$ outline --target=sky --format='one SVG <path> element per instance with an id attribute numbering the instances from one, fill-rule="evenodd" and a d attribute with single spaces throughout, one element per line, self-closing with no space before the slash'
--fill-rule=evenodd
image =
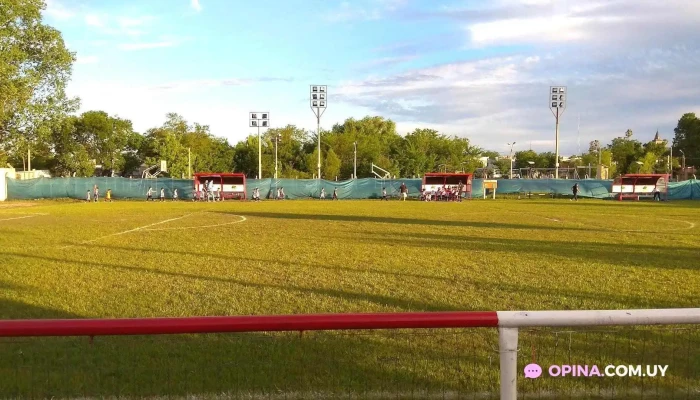
<path id="1" fill-rule="evenodd" d="M 507 153 L 513 141 L 515 150 L 554 151 L 555 119 L 549 108 L 549 86 L 567 86 L 567 107 L 560 119 L 560 148 L 563 155 L 587 151 L 589 142 L 596 139 L 606 143 L 632 129 L 636 138 L 647 143 L 658 129 L 662 138 L 671 138 L 678 119 L 686 112 L 700 112 L 700 1 L 676 0 L 360 0 L 354 1 L 306 0 L 47 0 L 44 21 L 60 30 L 70 50 L 78 53 L 68 93 L 81 98 L 81 111 L 100 110 L 130 120 L 140 133 L 163 124 L 167 112 L 182 114 L 188 122 L 209 125 L 212 133 L 234 143 L 257 131 L 248 127 L 248 112 L 269 112 L 272 128 L 290 124 L 315 131 L 316 118 L 309 106 L 309 85 L 328 85 L 328 107 L 320 122 L 325 130 L 349 118 L 379 115 L 394 120 L 401 135 L 420 127 L 466 138 L 482 148 Z"/>

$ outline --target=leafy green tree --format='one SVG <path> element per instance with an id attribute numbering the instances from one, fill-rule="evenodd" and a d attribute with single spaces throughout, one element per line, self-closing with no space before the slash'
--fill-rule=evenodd
<path id="1" fill-rule="evenodd" d="M 79 104 L 77 99 L 70 99 L 66 96 L 65 87 L 70 78 L 72 64 L 75 60 L 75 55 L 68 50 L 59 31 L 42 23 L 41 11 L 45 8 L 45 2 L 41 0 L 0 0 L 0 144 L 3 148 L 3 158 L 8 159 L 13 151 L 23 151 L 39 147 L 46 149 L 51 136 L 53 126 L 61 121 L 66 114 L 76 110 Z"/>
<path id="2" fill-rule="evenodd" d="M 695 113 L 686 113 L 680 118 L 674 131 L 675 135 L 673 142 L 673 151 L 674 155 L 679 155 L 681 149 L 685 153 L 686 159 L 686 166 L 694 166 L 700 168 L 700 118 L 696 117 Z"/>
<path id="3" fill-rule="evenodd" d="M 629 173 L 636 170 L 636 165 L 631 165 L 644 156 L 644 150 L 642 144 L 638 141 L 632 138 L 632 130 L 627 130 L 624 136 L 613 139 L 611 143 L 608 147 L 612 153 L 612 160 L 616 165 L 617 172 L 622 174 Z"/>

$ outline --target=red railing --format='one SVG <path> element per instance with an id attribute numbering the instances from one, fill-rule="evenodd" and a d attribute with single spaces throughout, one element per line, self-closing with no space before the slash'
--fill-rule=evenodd
<path id="1" fill-rule="evenodd" d="M 175 334 L 245 332 L 270 331 L 299 331 L 385 329 L 448 328 L 498 327 L 498 317 L 496 312 L 423 312 L 419 313 L 352 314 L 329 314 L 307 315 L 215 317 L 151 318 L 117 319 L 75 319 L 53 320 L 8 320 L 0 321 L 0 337 L 61 336 L 141 335 Z"/>

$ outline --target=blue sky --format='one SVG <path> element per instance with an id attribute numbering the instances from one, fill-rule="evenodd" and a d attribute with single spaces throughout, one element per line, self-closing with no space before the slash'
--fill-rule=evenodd
<path id="1" fill-rule="evenodd" d="M 482 1 L 364 0 L 360 1 L 120 0 L 47 0 L 46 21 L 61 30 L 70 49 L 78 55 L 68 93 L 82 98 L 82 111 L 100 109 L 131 120 L 138 131 L 161 125 L 167 112 L 181 113 L 188 121 L 209 125 L 213 133 L 234 143 L 252 132 L 247 124 L 248 111 L 270 111 L 272 127 L 290 124 L 315 130 L 315 118 L 308 104 L 309 84 L 324 84 L 329 86 L 329 107 L 321 122 L 325 129 L 351 116 L 380 115 L 395 120 L 400 134 L 420 126 L 470 138 L 476 145 L 502 152 L 509 150 L 508 142 L 517 141 L 516 149 L 553 150 L 554 121 L 545 99 L 550 85 L 568 85 L 570 99 L 561 123 L 561 147 L 564 154 L 587 149 L 587 143 L 597 138 L 606 142 L 632 128 L 639 140 L 648 141 L 657 129 L 667 138 L 683 112 L 700 112 L 700 27 L 700 2 L 669 0 L 663 3 L 628 0 L 500 0 Z"/>

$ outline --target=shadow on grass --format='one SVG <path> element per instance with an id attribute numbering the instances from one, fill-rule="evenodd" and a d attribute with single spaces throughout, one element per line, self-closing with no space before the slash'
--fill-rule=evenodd
<path id="1" fill-rule="evenodd" d="M 219 213 L 240 215 L 248 217 L 254 217 L 276 219 L 305 220 L 359 222 L 382 223 L 409 225 L 430 225 L 444 227 L 460 227 L 481 228 L 504 229 L 541 230 L 570 231 L 574 230 L 587 231 L 593 231 L 587 228 L 533 225 L 493 222 L 462 221 L 446 220 L 433 220 L 408 218 L 380 217 L 352 215 L 314 214 L 277 213 L 273 212 L 257 212 L 237 211 L 233 212 L 221 211 L 213 211 Z"/>
<path id="2" fill-rule="evenodd" d="M 91 339 L 83 337 L 0 338 L 0 398 L 85 398 L 195 395 L 199 398 L 208 396 L 245 397 L 250 394 L 272 398 L 312 398 L 344 396 L 382 398 L 403 398 L 461 394 L 484 393 L 496 400 L 497 372 L 489 358 L 489 344 L 497 340 L 493 329 L 445 329 L 413 331 L 363 331 L 259 333 L 140 336 L 102 336 Z M 33 306 L 15 301 L 0 300 L 3 318 L 77 319 L 81 316 L 62 311 Z"/>
<path id="3" fill-rule="evenodd" d="M 320 269 L 335 272 L 339 271 L 362 274 L 368 273 L 393 277 L 404 277 L 440 281 L 448 283 L 455 283 L 454 278 L 404 272 L 385 271 L 371 268 L 362 269 L 346 267 L 338 265 L 331 265 L 319 263 L 307 263 L 295 261 L 294 262 L 278 259 L 265 259 L 248 257 L 241 255 L 229 256 L 223 253 L 215 255 L 220 258 L 247 263 L 259 263 L 276 264 L 291 267 L 302 267 L 312 269 Z M 102 245 L 92 243 L 86 244 L 72 245 L 76 247 L 95 248 L 101 248 L 107 250 L 126 251 L 140 253 L 154 253 L 193 257 L 198 258 L 211 255 L 206 253 L 168 249 L 154 248 L 143 248 L 108 245 Z"/>
<path id="4" fill-rule="evenodd" d="M 594 261 L 619 265 L 668 269 L 683 269 L 700 271 L 700 248 L 690 247 L 675 247 L 647 245 L 585 242 L 548 241 L 520 238 L 516 239 L 488 238 L 462 235 L 407 232 L 399 234 L 372 232 L 368 231 L 347 236 L 348 239 L 376 245 L 381 237 L 381 243 L 389 245 L 454 250 L 458 250 L 466 252 L 475 250 L 486 251 L 539 254 L 589 262 Z"/>
<path id="5" fill-rule="evenodd" d="M 333 289 L 311 288 L 289 285 L 280 285 L 268 283 L 250 282 L 228 277 L 209 276 L 147 268 L 81 260 L 77 259 L 57 258 L 32 254 L 0 253 L 0 255 L 44 261 L 59 264 L 79 265 L 83 268 L 89 267 L 94 268 L 118 270 L 148 274 L 153 274 L 172 277 L 232 284 L 261 289 L 274 289 L 287 291 L 305 295 L 321 295 L 351 301 L 368 301 L 384 306 L 390 306 L 409 311 L 465 311 L 449 305 L 428 303 L 417 301 L 399 299 L 392 297 L 366 293 L 358 293 Z"/>

